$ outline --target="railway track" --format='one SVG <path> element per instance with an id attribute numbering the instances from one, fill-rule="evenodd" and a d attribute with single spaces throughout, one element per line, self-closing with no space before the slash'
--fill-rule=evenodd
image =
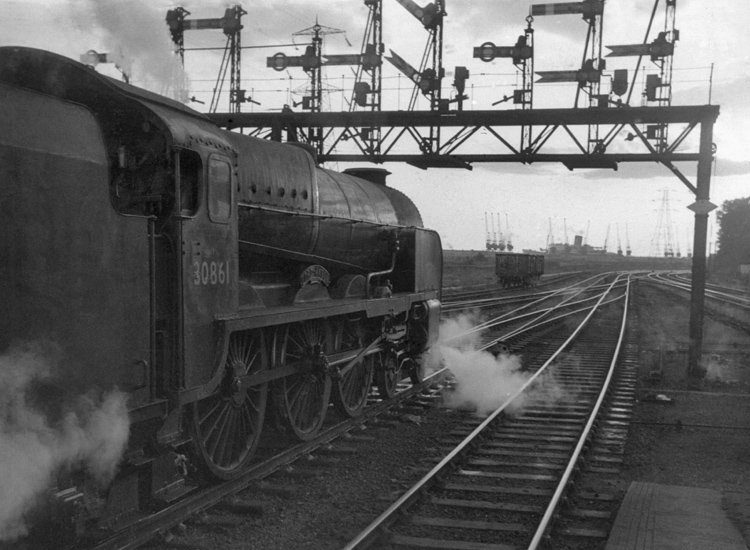
<path id="1" fill-rule="evenodd" d="M 462 307 L 471 307 L 475 305 L 481 306 L 489 301 L 497 300 L 501 303 L 505 301 L 511 301 L 522 298 L 528 294 L 519 294 L 519 291 L 528 291 L 529 287 L 504 288 L 497 284 L 481 284 L 466 288 L 451 288 L 444 291 L 441 299 L 444 311 L 450 311 Z M 533 287 L 532 295 L 537 294 L 547 288 L 551 290 L 561 285 L 579 278 L 583 274 L 579 272 L 568 272 L 564 273 L 544 275 L 541 281 Z"/>
<path id="2" fill-rule="evenodd" d="M 750 298 L 747 293 L 741 289 L 731 288 L 718 285 L 707 285 L 704 295 L 705 299 L 704 308 L 707 316 L 724 325 L 750 335 Z M 643 281 L 672 293 L 679 298 L 688 299 L 691 291 L 691 282 L 682 273 L 662 272 L 656 272 L 648 275 Z"/>
<path id="3" fill-rule="evenodd" d="M 180 532 L 186 519 L 203 516 L 211 508 L 217 506 L 228 506 L 235 496 L 248 489 L 259 493 L 264 491 L 263 481 L 276 473 L 292 468 L 296 462 L 308 462 L 317 454 L 324 455 L 337 446 L 346 446 L 357 440 L 357 433 L 367 425 L 377 423 L 379 418 L 401 408 L 428 406 L 437 398 L 445 383 L 446 371 L 438 371 L 425 376 L 421 383 L 413 384 L 407 379 L 400 382 L 393 397 L 383 400 L 373 388 L 367 406 L 360 416 L 346 419 L 338 418 L 331 420 L 315 438 L 305 442 L 295 444 L 275 438 L 273 442 L 260 447 L 257 454 L 258 460 L 244 475 L 234 480 L 222 482 L 210 481 L 192 488 L 192 492 L 183 498 L 150 514 L 137 518 L 123 518 L 122 526 L 112 525 L 108 531 L 83 532 L 77 541 L 49 540 L 27 540 L 16 543 L 0 543 L 0 550 L 62 550 L 127 550 L 137 548 L 149 543 L 154 544 L 172 538 L 171 529 Z"/>
<path id="4" fill-rule="evenodd" d="M 712 284 L 708 284 L 705 290 L 705 297 L 714 301 L 728 304 L 746 310 L 750 310 L 750 298 L 747 292 L 740 289 L 733 288 Z M 691 288 L 691 283 L 690 279 L 678 273 L 666 272 L 656 272 L 648 275 L 647 280 L 671 287 L 677 289 L 690 292 Z"/>
<path id="5" fill-rule="evenodd" d="M 439 444 L 452 447 L 427 474 L 347 545 L 346 550 L 366 548 L 434 548 L 464 550 L 536 549 L 551 536 L 567 537 L 572 549 L 606 535 L 606 530 L 596 525 L 609 519 L 611 512 L 584 507 L 585 499 L 576 501 L 579 507 L 572 513 L 562 514 L 563 504 L 571 502 L 575 490 L 583 487 L 581 472 L 607 471 L 601 464 L 616 463 L 623 444 L 634 376 L 615 377 L 615 368 L 623 350 L 629 289 L 618 284 L 627 277 L 621 275 L 610 283 L 607 291 L 601 292 L 596 305 L 564 336 L 559 330 L 535 346 L 540 347 L 526 368 L 532 374 L 526 383 L 485 419 L 469 422 Z M 612 299 L 612 292 L 620 298 L 603 311 L 603 304 Z M 613 385 L 615 378 L 625 384 L 624 388 Z M 595 325 L 590 322 L 597 311 L 599 317 Z"/>
<path id="6" fill-rule="evenodd" d="M 482 311 L 482 322 L 471 328 L 468 333 L 481 333 L 481 350 L 492 350 L 499 345 L 501 350 L 516 352 L 526 343 L 532 340 L 540 330 L 548 331 L 559 325 L 566 323 L 569 316 L 588 311 L 599 298 L 602 287 L 606 287 L 613 274 L 604 273 L 556 290 L 525 296 L 522 300 L 509 302 L 502 304 L 488 302 L 479 307 L 471 308 L 471 312 Z M 453 338 L 465 338 L 466 335 L 459 335 Z M 618 281 L 617 285 L 624 284 Z"/>
<path id="7" fill-rule="evenodd" d="M 263 481 L 298 464 L 313 464 L 313 457 L 325 456 L 338 446 L 351 446 L 364 426 L 378 423 L 379 417 L 387 417 L 400 408 L 421 407 L 439 401 L 440 392 L 450 385 L 450 380 L 446 381 L 447 371 L 441 370 L 425 377 L 423 384 L 412 385 L 406 380 L 400 384 L 394 399 L 381 399 L 374 390 L 361 416 L 345 420 L 333 418 L 315 439 L 301 444 L 284 443 L 258 448 L 258 462 L 240 479 L 214 484 L 199 485 L 186 497 L 149 515 L 127 521 L 123 527 L 112 526 L 111 532 L 89 535 L 67 548 L 106 550 L 125 550 L 168 537 L 171 530 L 178 528 L 189 518 L 201 517 L 206 511 L 218 505 L 226 507 L 241 492 L 263 492 Z M 530 314 L 536 316 L 534 323 L 528 323 L 529 311 L 506 316 L 507 326 L 527 325 L 512 340 L 514 349 L 519 349 L 527 342 L 533 340 L 532 333 L 539 335 L 552 330 L 564 321 L 549 323 L 540 318 L 550 316 L 549 312 L 554 311 L 562 320 L 564 305 L 560 308 L 550 306 Z M 601 285 L 601 279 L 594 279 L 576 295 L 573 291 L 559 293 L 569 310 L 581 309 L 581 302 L 592 297 L 582 298 L 581 293 L 596 293 Z M 482 341 L 491 342 L 494 327 L 490 327 Z M 531 346 L 524 351 L 530 356 L 535 356 L 540 352 Z M 61 544 L 46 548 L 61 548 L 66 546 Z M 567 300 L 574 294 L 579 300 Z M 529 363 L 531 369 L 539 365 Z"/>

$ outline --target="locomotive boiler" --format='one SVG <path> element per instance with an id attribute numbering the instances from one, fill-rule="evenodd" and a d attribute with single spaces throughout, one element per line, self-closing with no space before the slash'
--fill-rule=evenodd
<path id="1" fill-rule="evenodd" d="M 322 168 L 306 148 L 263 140 L 220 129 L 201 114 L 181 104 L 96 73 L 93 69 L 52 53 L 18 46 L 0 48 L 0 258 L 0 303 L 0 355 L 41 341 L 52 356 L 44 376 L 35 375 L 61 403 L 90 391 L 119 391 L 126 395 L 130 437 L 106 501 L 95 513 L 109 518 L 170 502 L 191 489 L 196 471 L 227 479 L 244 473 L 269 420 L 303 441 L 318 434 L 331 403 L 345 415 L 357 416 L 364 408 L 372 381 L 383 396 L 392 395 L 402 377 L 419 378 L 419 356 L 437 338 L 443 254 L 438 234 L 424 228 L 417 208 L 406 196 L 386 184 L 383 169 L 362 169 L 339 173 Z M 73 475 L 56 487 L 66 502 L 86 491 Z"/>

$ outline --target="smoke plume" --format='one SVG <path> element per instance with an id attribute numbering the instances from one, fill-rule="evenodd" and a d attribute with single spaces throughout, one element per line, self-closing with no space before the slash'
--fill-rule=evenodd
<path id="1" fill-rule="evenodd" d="M 485 416 L 497 409 L 527 381 L 530 375 L 521 371 L 521 359 L 517 356 L 500 354 L 496 356 L 487 351 L 480 351 L 479 333 L 470 331 L 480 321 L 471 314 L 450 319 L 441 323 L 439 340 L 427 353 L 425 364 L 433 371 L 446 366 L 456 379 L 455 391 L 446 396 L 446 405 L 453 408 L 469 408 L 476 411 L 478 415 Z M 523 404 L 520 397 L 514 401 L 509 411 L 515 411 Z"/>
<path id="2" fill-rule="evenodd" d="M 450 370 L 456 381 L 454 392 L 446 394 L 445 403 L 448 407 L 474 410 L 479 416 L 487 416 L 496 410 L 528 382 L 533 373 L 522 371 L 521 356 L 501 353 L 496 354 L 481 350 L 480 332 L 474 329 L 482 321 L 475 314 L 468 314 L 441 322 L 439 340 L 427 353 L 424 361 L 428 371 L 434 371 L 444 367 Z M 518 414 L 524 406 L 534 403 L 556 404 L 574 403 L 576 396 L 567 391 L 555 380 L 553 364 L 531 385 L 504 410 L 510 414 Z"/>
<path id="3" fill-rule="evenodd" d="M 109 58 L 123 70 L 130 73 L 138 86 L 183 102 L 187 101 L 187 82 L 179 57 L 174 53 L 175 47 L 171 40 L 166 20 L 166 8 L 161 11 L 143 0 L 85 0 L 79 3 L 74 4 L 77 8 L 76 21 L 89 32 L 92 28 L 100 31 L 102 44 L 108 50 Z"/>
<path id="4" fill-rule="evenodd" d="M 91 391 L 83 395 L 70 397 L 55 387 L 51 375 L 56 363 L 54 347 L 35 344 L 13 348 L 0 357 L 0 473 L 0 541 L 17 539 L 27 533 L 25 518 L 41 500 L 46 491 L 55 485 L 57 475 L 66 470 L 83 468 L 98 485 L 105 486 L 113 477 L 128 440 L 129 424 L 125 394 L 116 390 L 108 393 Z"/>

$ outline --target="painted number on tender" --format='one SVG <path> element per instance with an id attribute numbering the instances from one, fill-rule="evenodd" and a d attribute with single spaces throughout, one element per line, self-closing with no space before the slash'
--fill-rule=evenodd
<path id="1" fill-rule="evenodd" d="M 230 262 L 217 262 L 211 261 L 211 262 L 195 260 L 192 265 L 193 271 L 193 276 L 192 280 L 195 285 L 218 285 L 229 284 L 229 276 Z"/>

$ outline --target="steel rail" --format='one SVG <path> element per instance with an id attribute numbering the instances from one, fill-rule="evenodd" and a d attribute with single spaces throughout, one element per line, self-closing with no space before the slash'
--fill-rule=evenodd
<path id="1" fill-rule="evenodd" d="M 480 350 L 488 349 L 493 343 L 509 339 L 552 322 L 587 311 L 593 306 L 587 306 L 579 309 L 564 313 L 550 319 L 545 319 L 535 324 L 532 322 L 516 330 L 504 334 L 481 348 Z M 506 320 L 492 326 L 492 328 L 505 324 L 509 324 L 525 317 L 533 316 L 540 312 L 550 312 L 555 310 L 552 307 L 546 309 L 528 313 Z M 563 307 L 574 307 L 590 301 L 597 300 L 600 295 L 596 295 L 574 302 L 568 303 Z M 604 303 L 607 304 L 619 300 L 620 296 Z"/>
<path id="2" fill-rule="evenodd" d="M 542 314 L 525 325 L 491 340 L 478 349 L 478 351 L 483 351 L 488 349 L 498 342 L 502 342 L 519 335 L 539 328 L 544 325 L 587 311 L 590 307 L 584 307 L 546 320 L 542 320 L 547 314 L 552 312 L 559 308 L 565 307 L 565 308 L 577 306 L 590 301 L 596 300 L 600 297 L 597 295 L 577 301 L 564 304 L 559 304 L 553 307 L 526 313 L 512 318 L 504 319 L 508 315 L 525 308 L 519 308 L 501 316 L 490 320 L 467 331 L 460 333 L 449 339 L 450 341 L 459 339 L 475 332 L 484 331 L 504 325 L 512 323 L 524 318 Z M 596 283 L 584 289 L 586 291 L 601 287 Z M 539 300 L 533 303 L 539 303 L 554 296 L 551 295 Z M 620 298 L 616 298 L 604 303 L 610 303 Z"/>
<path id="3" fill-rule="evenodd" d="M 591 297 L 575 302 L 570 301 L 586 292 L 589 292 L 596 289 L 596 285 L 592 285 L 589 287 L 580 289 L 580 290 L 559 303 L 548 309 L 549 310 L 541 314 L 536 318 L 521 326 L 516 332 L 521 331 L 527 327 L 533 326 L 535 323 L 539 323 L 546 317 L 552 313 L 562 308 L 572 306 L 579 302 L 583 302 L 595 299 L 596 296 Z"/>
<path id="4" fill-rule="evenodd" d="M 727 303 L 742 309 L 750 309 L 750 299 L 740 296 L 714 290 L 707 289 L 703 292 L 705 297 L 721 302 Z M 655 274 L 650 277 L 650 281 L 667 286 L 690 292 L 692 287 L 691 284 L 679 282 L 669 279 L 664 278 L 659 274 Z"/>
<path id="5" fill-rule="evenodd" d="M 594 307 L 564 342 L 524 384 L 482 422 L 460 443 L 434 467 L 373 521 L 341 550 L 356 550 L 376 536 L 378 531 L 382 530 L 395 519 L 400 510 L 414 499 L 435 480 L 440 473 L 457 457 L 472 444 L 477 437 L 504 412 L 507 407 L 533 385 L 554 361 L 577 337 L 603 302 L 607 292 L 601 296 L 598 306 Z M 610 290 L 614 287 L 622 275 L 618 275 L 610 285 Z"/>
<path id="6" fill-rule="evenodd" d="M 710 288 L 720 292 L 722 291 L 739 297 L 746 298 L 749 294 L 747 289 L 734 287 L 724 286 L 717 284 L 710 284 L 706 283 L 706 288 Z M 692 284 L 692 279 L 689 272 L 678 271 L 676 272 L 672 272 L 670 276 L 675 280 L 688 284 Z"/>
<path id="7" fill-rule="evenodd" d="M 549 319 L 546 319 L 534 325 L 530 325 L 522 330 L 512 332 L 503 335 L 496 340 L 480 348 L 480 350 L 488 349 L 493 344 L 497 342 L 504 341 L 530 331 L 537 329 L 546 324 L 550 324 L 557 321 L 588 311 L 593 308 L 603 305 L 608 305 L 622 299 L 622 296 L 618 296 L 605 301 L 600 304 L 598 303 L 593 306 L 589 306 L 565 313 Z M 597 299 L 597 297 L 593 297 L 592 299 Z"/>
<path id="8" fill-rule="evenodd" d="M 576 287 L 581 284 L 580 282 L 560 289 L 540 291 L 529 294 L 515 295 L 502 295 L 486 298 L 466 299 L 461 301 L 457 300 L 447 300 L 443 297 L 441 311 L 446 312 L 467 309 L 473 306 L 478 308 L 505 305 L 512 305 L 516 303 L 533 305 L 534 300 L 542 300 L 546 297 L 552 297 L 562 292 L 568 291 L 573 292 Z M 470 293 L 474 295 L 486 296 L 490 289 L 484 289 L 483 291 Z M 589 288 L 595 289 L 597 285 L 593 285 Z"/>
<path id="9" fill-rule="evenodd" d="M 446 306 L 462 306 L 466 307 L 470 305 L 496 302 L 501 303 L 505 302 L 509 303 L 530 301 L 548 295 L 553 295 L 561 290 L 574 288 L 574 285 L 558 289 L 548 290 L 538 290 L 529 294 L 514 294 L 510 295 L 498 294 L 497 296 L 485 297 L 494 290 L 490 288 L 468 294 L 460 299 L 450 299 L 446 300 L 444 295 L 442 303 Z M 499 292 L 501 289 L 495 289 Z"/>
<path id="10" fill-rule="evenodd" d="M 488 298 L 469 300 L 458 302 L 450 302 L 441 307 L 441 311 L 447 312 L 465 310 L 471 308 L 477 308 L 494 307 L 521 304 L 527 304 L 536 300 L 543 299 L 548 296 L 552 297 L 556 295 L 555 291 L 546 291 L 534 295 L 512 296 L 501 296 Z"/>
<path id="11" fill-rule="evenodd" d="M 606 276 L 606 274 L 589 277 L 576 284 L 554 291 L 550 294 L 530 303 L 506 313 L 496 318 L 480 324 L 474 327 L 461 336 L 475 332 L 479 332 L 496 325 L 492 324 L 508 316 L 528 308 L 536 304 L 547 300 L 565 292 L 574 292 L 581 285 L 589 281 L 597 278 Z M 458 335 L 448 340 L 458 339 Z M 580 294 L 580 290 L 579 292 L 575 294 Z"/>
<path id="12" fill-rule="evenodd" d="M 160 533 L 176 526 L 190 516 L 217 504 L 223 500 L 245 489 L 255 482 L 267 476 L 285 465 L 290 463 L 339 437 L 420 392 L 426 387 L 440 379 L 447 373 L 447 369 L 443 368 L 425 375 L 422 382 L 405 389 L 389 400 L 367 407 L 360 416 L 346 420 L 329 428 L 310 441 L 293 446 L 254 466 L 237 479 L 216 484 L 206 488 L 146 517 L 140 519 L 126 526 L 104 540 L 92 542 L 90 546 L 77 546 L 81 550 L 132 550 L 151 540 Z"/>
<path id="13" fill-rule="evenodd" d="M 576 276 L 580 272 L 564 273 L 560 276 L 549 277 L 533 287 L 533 290 L 530 289 L 531 294 L 503 294 L 506 290 L 511 291 L 524 287 L 504 288 L 499 286 L 495 283 L 491 284 L 471 285 L 480 288 L 473 290 L 460 291 L 455 289 L 462 287 L 452 287 L 453 291 L 448 293 L 444 288 L 442 298 L 442 304 L 450 306 L 465 301 L 470 302 L 473 297 L 480 297 L 487 296 L 487 294 L 498 293 L 495 298 L 486 298 L 486 300 L 500 299 L 505 300 L 509 300 L 529 298 L 543 294 L 547 292 L 554 292 L 554 290 L 540 290 L 544 287 L 563 282 Z"/>
<path id="14" fill-rule="evenodd" d="M 630 293 L 629 280 L 625 295 L 625 302 L 619 337 L 615 349 L 606 378 L 602 386 L 600 393 L 569 462 L 562 476 L 558 485 L 527 550 L 537 550 L 549 531 L 552 520 L 561 502 L 564 493 L 581 454 L 584 446 L 588 439 L 597 418 L 614 373 L 615 368 L 625 334 Z"/>
<path id="15" fill-rule="evenodd" d="M 575 291 L 576 286 L 572 288 L 573 294 L 557 304 L 549 308 L 530 313 L 533 315 L 540 314 L 537 318 L 528 322 L 527 325 L 532 326 L 536 321 L 540 321 L 545 317 L 556 310 L 561 308 L 568 307 L 591 300 L 596 299 L 596 296 L 573 302 L 569 301 L 584 293 L 596 290 L 601 287 L 596 282 L 589 286 Z M 500 321 L 509 314 L 515 313 L 542 301 L 549 300 L 550 296 L 517 309 L 475 327 L 483 329 L 496 327 L 507 323 L 507 321 Z M 603 278 L 611 274 L 603 274 Z M 513 319 L 521 318 L 519 316 Z M 526 325 L 521 327 L 522 330 Z"/>

